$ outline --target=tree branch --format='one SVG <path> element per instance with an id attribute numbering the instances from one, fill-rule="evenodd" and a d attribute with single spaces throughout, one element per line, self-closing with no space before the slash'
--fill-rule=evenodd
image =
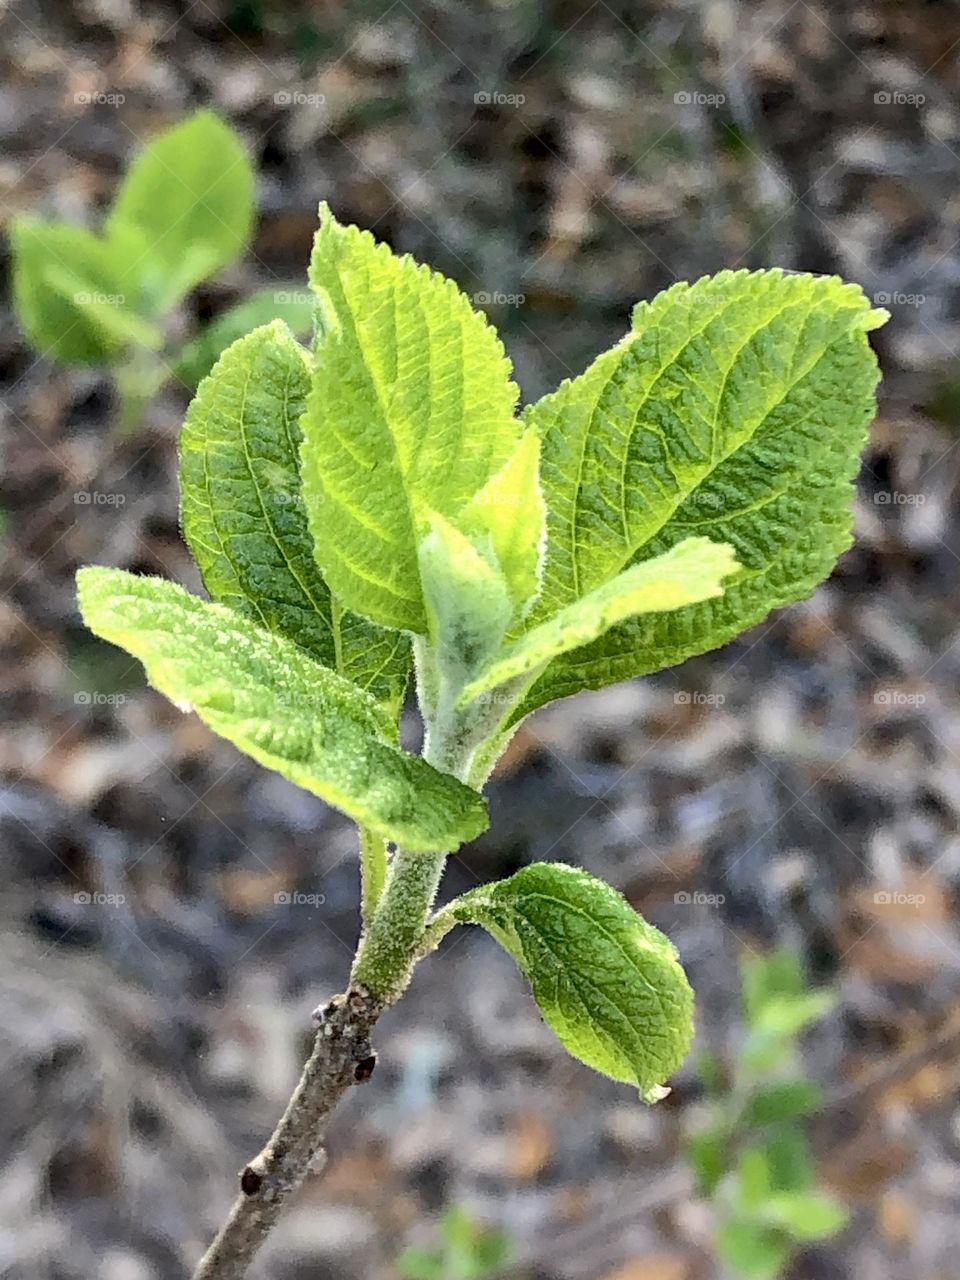
<path id="1" fill-rule="evenodd" d="M 369 1079 L 377 1060 L 370 1044 L 370 1033 L 384 1008 L 361 988 L 353 987 L 314 1015 L 319 1024 L 314 1048 L 280 1122 L 264 1148 L 240 1173 L 240 1192 L 225 1223 L 197 1267 L 193 1280 L 242 1280 L 254 1256 L 276 1222 L 286 1201 L 296 1192 L 310 1171 L 318 1169 L 324 1157 L 323 1144 L 330 1115 L 350 1087 Z"/>

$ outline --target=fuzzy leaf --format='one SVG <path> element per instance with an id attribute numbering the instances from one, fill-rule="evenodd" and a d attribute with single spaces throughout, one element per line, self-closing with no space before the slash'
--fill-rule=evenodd
<path id="1" fill-rule="evenodd" d="M 569 1052 L 601 1073 L 636 1086 L 647 1101 L 656 1099 L 664 1082 L 683 1060 L 692 1036 L 693 996 L 673 946 L 663 934 L 643 920 L 616 889 L 578 869 L 557 863 L 533 863 L 507 879 L 469 892 L 454 904 L 457 920 L 482 924 L 508 950 L 530 981 L 533 994 L 544 1016 Z"/>
<path id="2" fill-rule="evenodd" d="M 723 590 L 722 581 L 738 568 L 731 547 L 701 538 L 689 538 L 656 558 L 631 567 L 523 635 L 495 657 L 463 691 L 464 702 L 491 689 L 535 672 L 556 656 L 585 645 L 627 617 L 647 613 L 661 613 L 720 595 Z"/>
<path id="3" fill-rule="evenodd" d="M 464 534 L 434 512 L 430 517 L 430 530 L 419 546 L 419 562 L 431 642 L 438 656 L 439 664 L 461 687 L 464 680 L 500 643 L 510 620 L 512 610 L 506 581 L 496 564 L 491 564 Z"/>
<path id="4" fill-rule="evenodd" d="M 457 525 L 470 535 L 489 538 L 500 567 L 507 581 L 516 612 L 521 613 L 539 590 L 541 562 L 545 535 L 546 509 L 539 481 L 540 440 L 535 430 L 530 429 L 524 434 L 511 457 L 471 500 L 457 518 Z"/>
<path id="5" fill-rule="evenodd" d="M 392 718 L 371 698 L 284 638 L 259 628 L 227 607 L 202 601 L 172 583 L 105 568 L 85 568 L 78 575 L 78 597 L 84 621 L 97 635 L 122 647 L 142 661 L 152 684 L 182 709 L 194 710 L 208 726 L 254 759 L 324 799 L 373 832 L 414 852 L 451 850 L 486 828 L 486 807 L 481 795 L 386 741 L 393 732 Z"/>
<path id="6" fill-rule="evenodd" d="M 119 188 L 106 223 L 106 236 L 128 236 L 133 228 L 141 237 L 145 260 L 153 276 L 152 289 L 169 303 L 237 257 L 247 247 L 252 229 L 254 206 L 254 175 L 247 152 L 235 132 L 209 110 L 200 110 L 183 122 L 157 135 L 133 160 Z"/>
<path id="7" fill-rule="evenodd" d="M 312 390 L 303 424 L 303 485 L 318 563 L 333 591 L 351 608 L 386 626 L 425 634 L 427 622 L 418 573 L 417 551 L 431 510 L 451 519 L 514 452 L 520 429 L 512 416 L 517 393 L 498 336 L 453 283 L 406 257 L 399 257 L 359 228 L 339 225 L 323 205 L 310 266 L 310 281 L 320 300 L 320 330 Z"/>
<path id="8" fill-rule="evenodd" d="M 409 641 L 361 619 L 349 617 L 335 604 L 315 562 L 300 489 L 298 424 L 310 385 L 306 354 L 280 320 L 259 328 L 230 346 L 201 384 L 186 416 L 180 442 L 182 527 L 212 599 L 232 607 L 261 626 L 295 642 L 318 661 L 333 668 L 397 710 L 409 676 Z"/>
<path id="9" fill-rule="evenodd" d="M 549 513 L 543 592 L 528 622 L 532 626 L 632 563 L 660 553 L 694 533 L 732 544 L 743 569 L 720 598 L 666 615 L 650 615 L 622 624 L 591 645 L 556 660 L 529 693 L 522 714 L 551 699 L 658 669 L 724 643 L 776 607 L 805 596 L 827 574 L 849 541 L 851 484 L 874 405 L 877 366 L 865 334 L 882 323 L 886 313 L 871 310 L 861 290 L 838 279 L 772 271 L 724 272 L 691 285 L 679 283 L 635 310 L 633 332 L 583 374 L 528 409 L 526 418 L 543 436 L 541 477 Z"/>

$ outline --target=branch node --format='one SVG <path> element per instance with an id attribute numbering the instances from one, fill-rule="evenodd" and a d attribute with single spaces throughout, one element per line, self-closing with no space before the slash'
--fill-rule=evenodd
<path id="1" fill-rule="evenodd" d="M 248 1164 L 242 1171 L 240 1177 L 240 1183 L 242 1192 L 249 1197 L 256 1195 L 261 1190 L 263 1183 L 263 1176 Z"/>
<path id="2" fill-rule="evenodd" d="M 376 1053 L 372 1053 L 357 1062 L 354 1069 L 354 1079 L 357 1084 L 364 1083 L 371 1078 L 377 1063 L 377 1057 Z"/>

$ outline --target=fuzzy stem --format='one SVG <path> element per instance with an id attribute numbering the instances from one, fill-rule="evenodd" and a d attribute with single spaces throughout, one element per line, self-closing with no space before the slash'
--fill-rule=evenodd
<path id="1" fill-rule="evenodd" d="M 397 849 L 387 867 L 382 840 L 360 829 L 360 851 L 363 880 L 364 929 L 352 969 L 350 990 L 324 1008 L 314 1049 L 282 1119 L 264 1149 L 241 1173 L 241 1190 L 228 1219 L 201 1262 L 192 1280 L 241 1280 L 287 1201 L 321 1160 L 328 1117 L 350 1085 L 368 1079 L 376 1061 L 368 1037 L 380 1014 L 403 994 L 417 960 L 434 947 L 453 920 L 440 931 L 441 911 L 426 929 L 447 856 L 446 852 L 416 853 Z M 423 756 L 437 767 L 462 778 L 468 773 L 472 745 L 461 721 L 451 713 L 430 722 Z"/>
<path id="2" fill-rule="evenodd" d="M 358 830 L 361 873 L 362 917 L 365 924 L 371 920 L 384 887 L 387 873 L 387 859 L 384 839 L 362 826 Z"/>
<path id="3" fill-rule="evenodd" d="M 436 912 L 428 919 L 416 950 L 415 964 L 435 950 L 447 933 L 459 923 L 452 909 L 458 900 L 454 901 Z"/>
<path id="4" fill-rule="evenodd" d="M 424 930 L 444 869 L 446 854 L 413 853 L 399 849 L 392 858 L 386 884 L 377 909 L 361 941 L 353 967 L 352 980 L 387 1005 L 399 997 L 408 984 Z"/>

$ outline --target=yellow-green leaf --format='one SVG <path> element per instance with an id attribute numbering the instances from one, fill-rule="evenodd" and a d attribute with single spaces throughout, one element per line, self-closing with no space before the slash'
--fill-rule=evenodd
<path id="1" fill-rule="evenodd" d="M 850 538 L 852 481 L 874 403 L 877 367 L 866 333 L 884 321 L 858 287 L 827 277 L 771 271 L 728 271 L 692 284 L 679 283 L 636 309 L 632 332 L 584 373 L 528 409 L 525 418 L 543 437 L 541 477 L 549 513 L 543 592 L 527 623 L 533 626 L 626 567 L 698 533 L 732 545 L 742 568 L 721 598 L 665 615 L 648 615 L 625 622 L 585 648 L 555 660 L 529 693 L 520 715 L 549 700 L 660 668 L 725 642 L 776 607 L 805 596 L 830 570 Z"/>
<path id="2" fill-rule="evenodd" d="M 308 357 L 281 320 L 272 322 L 231 344 L 202 382 L 188 412 L 180 437 L 181 505 L 183 530 L 212 599 L 233 607 L 259 625 L 284 636 L 397 711 L 407 682 L 411 662 L 407 638 L 346 614 L 332 598 L 315 561 L 302 498 L 299 471 L 300 420 L 309 387 Z"/>
<path id="3" fill-rule="evenodd" d="M 528 978 L 540 1010 L 569 1053 L 605 1075 L 635 1085 L 646 1100 L 653 1101 L 662 1094 L 662 1085 L 683 1061 L 692 1037 L 693 996 L 673 945 L 661 932 L 644 920 L 614 888 L 581 870 L 559 863 L 533 863 L 503 881 L 477 887 L 451 905 L 457 920 L 482 924 L 508 950 Z"/>
<path id="4" fill-rule="evenodd" d="M 289 640 L 254 625 L 232 609 L 202 601 L 169 582 L 104 568 L 85 568 L 78 575 L 78 597 L 84 621 L 97 635 L 122 647 L 142 661 L 152 684 L 183 710 L 194 710 L 209 727 L 257 761 L 324 799 L 369 830 L 414 852 L 451 850 L 480 833 L 487 826 L 485 802 L 478 793 L 387 741 L 394 731 L 392 718 L 376 701 L 331 670 L 319 664 Z"/>
<path id="5" fill-rule="evenodd" d="M 427 622 L 418 570 L 418 548 L 431 510 L 451 520 L 514 453 L 520 430 L 512 415 L 517 395 L 498 336 L 453 282 L 391 251 L 365 231 L 339 224 L 323 205 L 310 266 L 310 281 L 320 300 L 315 374 L 303 425 L 303 485 L 318 563 L 333 591 L 350 608 L 383 625 L 425 634 Z"/>
<path id="6" fill-rule="evenodd" d="M 660 614 L 721 595 L 724 581 L 739 568 L 731 547 L 702 538 L 689 538 L 662 554 L 625 570 L 523 635 L 492 658 L 485 668 L 463 689 L 463 703 L 487 691 L 543 669 L 550 660 L 590 643 L 627 617 L 643 614 Z"/>

